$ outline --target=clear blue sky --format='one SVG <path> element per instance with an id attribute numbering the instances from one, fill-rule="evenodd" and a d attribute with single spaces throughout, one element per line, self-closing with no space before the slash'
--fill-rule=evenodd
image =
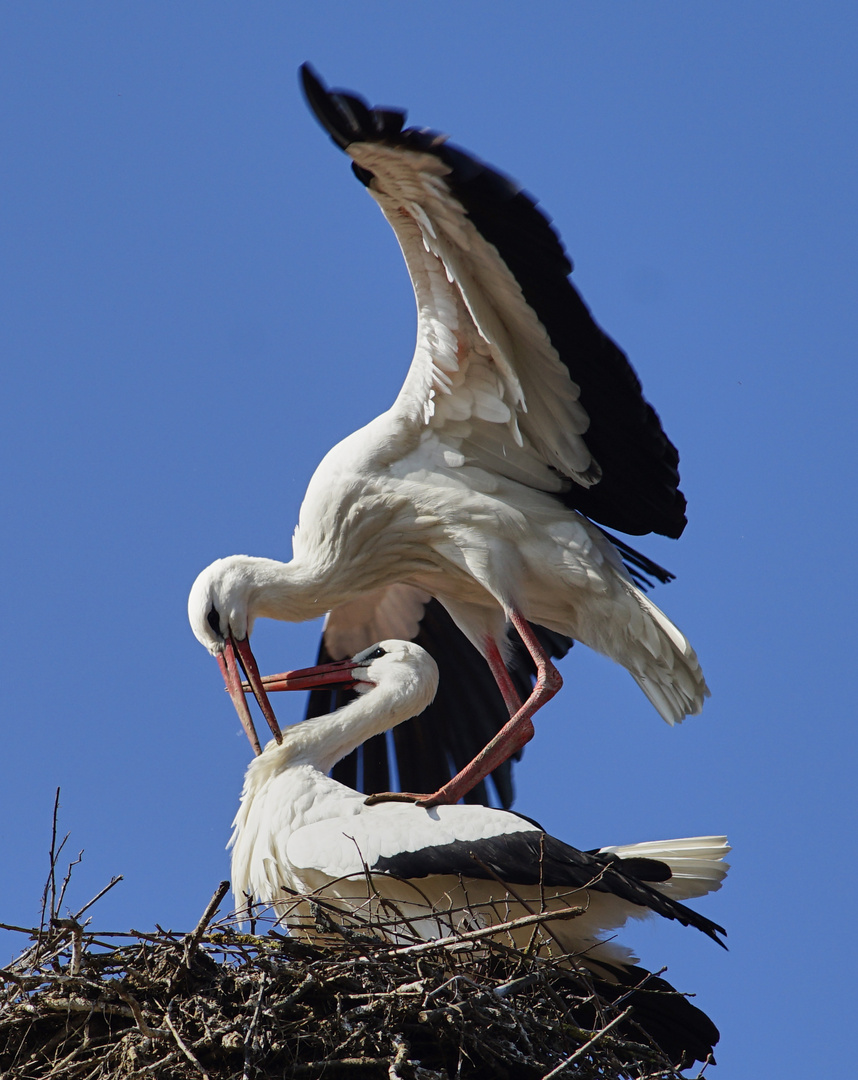
<path id="1" fill-rule="evenodd" d="M 413 350 L 414 304 L 393 235 L 300 99 L 295 69 L 309 59 L 329 82 L 409 110 L 412 122 L 440 129 L 521 181 L 552 215 L 576 264 L 575 281 L 600 323 L 628 352 L 679 451 L 690 522 L 683 539 L 640 544 L 679 576 L 654 596 L 696 645 L 714 693 L 703 714 L 670 731 L 622 670 L 576 646 L 562 666 L 566 687 L 545 711 L 517 775 L 519 809 L 578 847 L 725 831 L 736 848 L 727 885 L 698 907 L 729 929 L 730 953 L 675 925 L 646 925 L 630 935 L 648 967 L 662 966 L 722 1027 L 717 1077 L 843 1075 L 854 1021 L 855 630 L 856 284 L 856 7 L 843 3 L 396 4 L 169 3 L 0 5 L 0 306 L 2 501 L 4 751 L 0 765 L 0 921 L 32 924 L 46 872 L 52 795 L 59 784 L 70 854 L 86 849 L 69 901 L 79 907 L 117 872 L 126 878 L 94 911 L 100 929 L 191 928 L 229 864 L 224 849 L 249 751 L 216 669 L 187 628 L 185 598 L 196 573 L 214 558 L 238 552 L 286 558 L 305 483 L 326 448 L 390 404 Z M 318 627 L 259 623 L 253 640 L 262 668 L 278 670 L 313 660 Z M 299 699 L 279 703 L 284 720 L 302 715 Z"/>

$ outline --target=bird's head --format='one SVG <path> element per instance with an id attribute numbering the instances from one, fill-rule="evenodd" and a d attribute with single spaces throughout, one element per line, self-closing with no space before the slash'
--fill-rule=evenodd
<path id="1" fill-rule="evenodd" d="M 218 661 L 224 680 L 242 724 L 257 755 L 261 750 L 242 686 L 240 666 L 278 743 L 283 739 L 280 728 L 270 704 L 249 644 L 249 637 L 254 621 L 254 602 L 268 561 L 247 556 L 231 556 L 212 563 L 196 579 L 189 595 L 188 616 L 194 635 Z"/>
<path id="2" fill-rule="evenodd" d="M 232 556 L 214 561 L 200 573 L 193 584 L 188 601 L 188 616 L 193 633 L 213 656 L 223 652 L 227 636 L 242 640 L 250 636 L 254 620 L 253 603 L 257 585 L 257 563 L 265 561 L 246 556 Z"/>
<path id="3" fill-rule="evenodd" d="M 372 692 L 385 700 L 378 708 L 392 719 L 391 726 L 422 712 L 434 699 L 439 679 L 437 664 L 425 649 L 415 643 L 401 640 L 386 640 L 368 647 L 351 658 L 304 669 L 263 677 L 261 681 L 267 692 L 314 689 L 326 685 L 339 685 L 352 688 L 359 694 Z"/>
<path id="4" fill-rule="evenodd" d="M 352 658 L 357 692 L 365 692 L 372 687 L 382 687 L 391 700 L 390 704 L 393 709 L 411 709 L 407 716 L 416 715 L 423 711 L 435 697 L 439 679 L 437 664 L 427 651 L 413 642 L 401 640 L 386 640 L 372 646 Z"/>

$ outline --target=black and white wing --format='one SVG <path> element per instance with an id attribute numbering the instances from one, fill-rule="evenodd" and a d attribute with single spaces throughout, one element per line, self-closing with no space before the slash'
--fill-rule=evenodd
<path id="1" fill-rule="evenodd" d="M 635 535 L 653 532 L 678 538 L 686 523 L 684 497 L 679 490 L 678 457 L 625 354 L 596 324 L 568 276 L 573 267 L 554 229 L 533 200 L 508 178 L 432 131 L 404 127 L 404 112 L 370 107 L 355 95 L 326 89 L 307 64 L 301 78 L 310 106 L 335 143 L 352 158 L 354 172 L 379 205 L 397 236 L 412 280 L 418 307 L 418 336 L 414 358 L 394 409 L 402 419 L 432 428 L 454 447 L 458 444 L 501 473 L 551 492 L 601 525 Z"/>
<path id="2" fill-rule="evenodd" d="M 408 880 L 451 876 L 496 880 L 512 887 L 541 885 L 545 888 L 582 889 L 612 896 L 631 905 L 696 928 L 722 945 L 723 928 L 671 897 L 660 888 L 673 877 L 669 862 L 632 854 L 622 857 L 610 851 L 583 852 L 549 835 L 527 819 L 506 812 L 477 806 L 438 806 L 430 814 L 415 805 L 387 803 L 363 809 L 360 813 L 328 818 L 299 828 L 289 838 L 286 851 L 290 863 L 301 870 L 315 869 L 334 879 L 363 874 L 366 869 Z M 615 927 L 623 925 L 629 914 L 619 907 Z"/>

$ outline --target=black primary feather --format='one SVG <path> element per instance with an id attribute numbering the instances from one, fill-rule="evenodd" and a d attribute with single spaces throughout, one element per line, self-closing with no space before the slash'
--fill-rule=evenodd
<path id="1" fill-rule="evenodd" d="M 720 1038 L 719 1030 L 709 1017 L 664 979 L 639 966 L 621 966 L 602 962 L 590 957 L 586 963 L 596 993 L 602 1000 L 633 1007 L 630 1019 L 617 1025 L 617 1031 L 627 1037 L 638 1037 L 636 1027 L 655 1042 L 679 1069 L 689 1068 L 697 1062 L 715 1064 L 713 1051 Z M 581 1022 L 597 1027 L 602 1026 L 595 1002 L 589 1010 L 575 1010 Z"/>

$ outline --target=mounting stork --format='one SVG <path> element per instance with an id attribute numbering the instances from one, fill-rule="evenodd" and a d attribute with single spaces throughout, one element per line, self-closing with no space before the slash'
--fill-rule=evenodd
<path id="1" fill-rule="evenodd" d="M 706 1060 L 719 1034 L 708 1018 L 662 980 L 650 976 L 612 935 L 630 919 L 658 915 L 698 929 L 718 942 L 723 929 L 680 902 L 718 889 L 728 869 L 722 858 L 729 849 L 724 837 L 701 837 L 581 851 L 545 834 L 534 822 L 509 812 L 470 805 L 441 805 L 431 809 L 395 801 L 368 805 L 365 796 L 326 775 L 336 762 L 369 737 L 386 731 L 426 708 L 438 684 L 437 666 L 425 650 L 410 642 L 385 640 L 349 660 L 266 678 L 271 689 L 301 689 L 344 682 L 357 689 L 356 699 L 336 712 L 285 728 L 281 745 L 274 740 L 249 764 L 231 841 L 233 887 L 240 911 L 271 905 L 295 934 L 315 935 L 308 894 L 336 919 L 342 914 L 401 944 L 504 923 L 537 913 L 579 908 L 577 915 L 542 923 L 539 949 L 584 973 L 610 994 L 646 983 L 632 1000 L 641 1007 L 639 1021 L 676 1061 Z M 523 948 L 533 945 L 533 924 L 499 931 L 499 940 Z"/>
<path id="2" fill-rule="evenodd" d="M 240 555 L 216 561 L 197 578 L 188 603 L 195 636 L 217 657 L 248 734 L 253 727 L 241 691 L 236 652 L 275 736 L 278 725 L 259 681 L 247 639 L 258 616 L 300 622 L 328 612 L 322 653 L 340 658 L 381 637 L 415 637 L 430 598 L 438 600 L 473 648 L 459 659 L 469 664 L 477 651 L 486 658 L 510 720 L 470 765 L 423 804 L 457 800 L 533 737 L 532 715 L 562 684 L 552 659 L 574 638 L 623 664 L 667 723 L 700 711 L 708 692 L 695 652 L 685 637 L 636 585 L 632 575 L 669 575 L 589 520 L 636 535 L 653 531 L 677 538 L 685 525 L 685 500 L 678 488 L 677 456 L 624 354 L 596 325 L 567 276 L 572 266 L 548 221 L 530 198 L 499 173 L 429 131 L 403 128 L 403 112 L 370 108 L 356 96 L 326 90 L 306 64 L 301 72 L 308 102 L 394 229 L 413 283 L 418 309 L 417 346 L 404 385 L 390 409 L 331 449 L 315 472 L 303 500 L 290 563 Z M 537 673 L 534 688 L 510 676 L 508 626 L 513 626 Z M 463 711 L 448 720 L 459 732 L 486 722 Z M 470 682 L 469 669 L 444 678 L 459 686 Z M 486 740 L 468 731 L 462 740 L 469 751 Z M 441 735 L 440 759 L 450 751 L 449 736 Z M 428 785 L 426 761 L 415 771 Z"/>

